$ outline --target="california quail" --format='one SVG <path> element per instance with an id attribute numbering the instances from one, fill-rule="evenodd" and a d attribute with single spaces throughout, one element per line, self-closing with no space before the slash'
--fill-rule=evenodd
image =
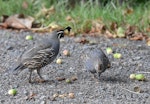
<path id="1" fill-rule="evenodd" d="M 44 81 L 44 80 L 41 75 L 40 73 L 40 69 L 45 66 L 49 64 L 55 59 L 59 52 L 60 42 L 59 38 L 64 37 L 64 30 L 68 30 L 70 33 L 71 27 L 68 27 L 63 30 L 55 31 L 54 31 L 50 34 L 48 38 L 45 38 L 41 39 L 39 43 L 35 45 L 36 46 L 32 48 L 26 52 L 21 56 L 19 65 L 14 69 L 11 71 L 16 72 L 17 72 L 22 70 L 26 68 L 28 68 L 30 73 L 29 78 L 29 83 L 31 82 L 31 78 L 32 72 L 33 70 L 37 70 L 37 74 L 39 75 L 40 79 Z"/>
<path id="2" fill-rule="evenodd" d="M 108 68 L 110 68 L 110 61 L 109 60 L 103 51 L 100 49 L 91 48 L 89 53 L 86 54 L 85 67 L 86 71 L 90 72 L 90 73 L 94 74 L 94 78 L 95 77 L 95 73 L 97 73 L 98 77 L 99 81 L 100 80 L 100 76 L 102 72 L 103 72 Z"/>

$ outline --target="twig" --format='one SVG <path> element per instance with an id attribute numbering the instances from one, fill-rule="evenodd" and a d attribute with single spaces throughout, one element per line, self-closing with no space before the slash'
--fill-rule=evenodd
<path id="1" fill-rule="evenodd" d="M 139 71 L 138 73 L 143 73 L 150 74 L 150 72 Z"/>
<path id="2" fill-rule="evenodd" d="M 120 86 L 119 85 L 120 88 L 129 92 L 136 94 L 140 94 L 140 93 L 129 90 Z"/>

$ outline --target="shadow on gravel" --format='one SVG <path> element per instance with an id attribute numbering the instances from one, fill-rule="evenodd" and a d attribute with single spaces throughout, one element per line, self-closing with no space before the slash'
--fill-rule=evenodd
<path id="1" fill-rule="evenodd" d="M 127 83 L 127 79 L 125 79 L 118 77 L 113 76 L 115 77 L 110 76 L 112 77 L 105 76 L 101 76 L 100 82 L 104 82 L 113 83 Z"/>
<path id="2" fill-rule="evenodd" d="M 42 82 L 36 81 L 32 81 L 31 84 L 33 84 L 34 86 L 34 84 L 38 85 L 42 84 L 49 85 L 54 83 L 56 87 L 58 85 L 58 81 L 56 80 L 46 80 Z"/>

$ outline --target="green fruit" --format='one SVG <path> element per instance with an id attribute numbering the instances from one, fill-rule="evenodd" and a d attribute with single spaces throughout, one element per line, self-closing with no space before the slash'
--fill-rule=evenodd
<path id="1" fill-rule="evenodd" d="M 142 74 L 136 74 L 135 79 L 141 81 L 145 80 L 145 76 Z"/>
<path id="2" fill-rule="evenodd" d="M 70 79 L 66 79 L 66 83 L 71 83 L 71 80 Z"/>
<path id="3" fill-rule="evenodd" d="M 121 38 L 124 37 L 125 37 L 125 32 L 123 28 L 121 27 L 120 26 L 117 30 L 117 36 Z"/>
<path id="4" fill-rule="evenodd" d="M 107 54 L 111 54 L 113 51 L 109 46 L 106 50 Z"/>
<path id="5" fill-rule="evenodd" d="M 8 92 L 9 95 L 16 95 L 17 91 L 16 89 L 10 89 Z"/>
<path id="6" fill-rule="evenodd" d="M 117 59 L 121 58 L 123 56 L 119 53 L 115 53 L 114 55 L 113 53 L 113 57 Z"/>
<path id="7" fill-rule="evenodd" d="M 130 74 L 129 78 L 131 79 L 135 79 L 136 74 Z"/>
<path id="8" fill-rule="evenodd" d="M 26 40 L 33 40 L 33 36 L 29 35 L 27 35 L 26 38 Z"/>

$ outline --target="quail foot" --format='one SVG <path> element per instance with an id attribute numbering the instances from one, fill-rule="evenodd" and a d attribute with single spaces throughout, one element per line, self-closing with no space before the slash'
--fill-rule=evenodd
<path id="1" fill-rule="evenodd" d="M 98 78 L 100 81 L 100 77 L 101 73 L 102 73 L 108 68 L 110 68 L 110 62 L 108 58 L 105 54 L 101 49 L 92 48 L 91 47 L 89 51 L 91 51 L 87 53 L 85 59 L 85 66 L 84 66 L 86 70 L 87 71 L 93 74 L 94 76 L 95 77 L 96 77 L 95 74 L 97 73 Z"/>
<path id="2" fill-rule="evenodd" d="M 67 26 L 69 27 L 66 27 L 65 29 L 57 31 L 54 31 L 46 38 L 41 39 L 39 43 L 37 44 L 32 48 L 27 51 L 20 57 L 18 66 L 16 68 L 12 69 L 13 72 L 17 72 L 17 73 L 23 70 L 24 69 L 28 68 L 30 73 L 29 76 L 29 83 L 31 83 L 31 77 L 33 70 L 36 70 L 38 75 L 43 82 L 44 80 L 40 73 L 41 68 L 49 64 L 55 59 L 59 52 L 60 42 L 60 38 L 64 37 L 64 31 L 67 30 L 70 32 L 71 28 L 71 27 Z"/>

